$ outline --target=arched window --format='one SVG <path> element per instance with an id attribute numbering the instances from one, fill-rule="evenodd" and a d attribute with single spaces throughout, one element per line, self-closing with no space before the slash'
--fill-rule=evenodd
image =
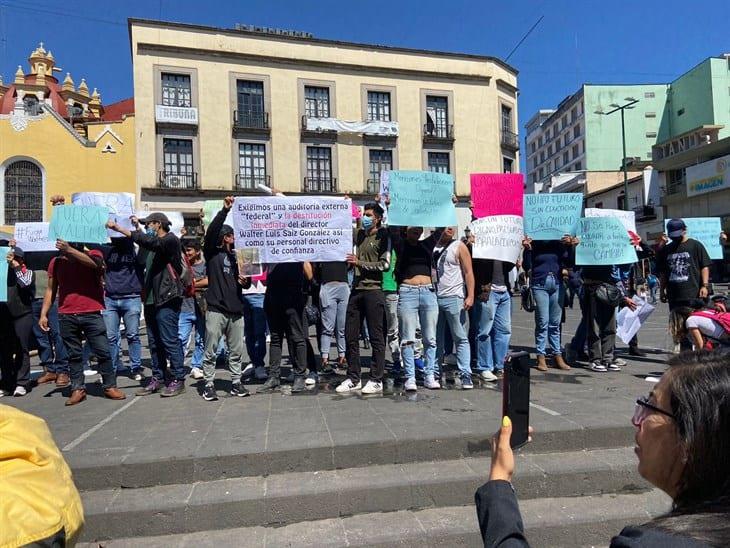
<path id="1" fill-rule="evenodd" d="M 4 173 L 4 220 L 6 225 L 11 225 L 17 222 L 35 222 L 43 220 L 43 187 L 42 174 L 40 168 L 32 162 L 23 160 L 14 162 L 8 165 Z"/>

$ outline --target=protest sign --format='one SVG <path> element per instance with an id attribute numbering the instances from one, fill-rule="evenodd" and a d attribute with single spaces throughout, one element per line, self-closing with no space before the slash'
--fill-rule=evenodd
<path id="1" fill-rule="evenodd" d="M 549 193 L 545 194 L 524 194 L 524 229 L 527 236 L 534 240 L 558 240 L 567 234 L 574 235 L 581 215 L 583 195 L 578 193 Z"/>
<path id="2" fill-rule="evenodd" d="M 107 207 L 109 212 L 109 219 L 114 221 L 117 225 L 128 230 L 133 229 L 130 218 L 134 214 L 135 204 L 135 195 L 131 193 L 80 192 L 72 194 L 72 205 L 89 206 L 98 206 Z M 111 237 L 119 237 L 119 233 L 115 231 L 109 230 L 107 234 Z"/>
<path id="3" fill-rule="evenodd" d="M 222 208 L 224 201 L 222 200 L 206 200 L 203 206 L 203 210 L 204 216 L 203 221 L 206 228 L 212 221 Z M 230 211 L 226 218 L 225 223 L 233 226 L 233 221 L 231 212 Z"/>
<path id="4" fill-rule="evenodd" d="M 522 249 L 523 231 L 523 217 L 512 215 L 499 215 L 480 218 L 471 223 L 471 230 L 475 237 L 475 242 L 473 246 L 473 258 L 492 259 L 515 263 L 519 257 Z"/>
<path id="5" fill-rule="evenodd" d="M 613 217 L 619 219 L 627 232 L 637 233 L 635 218 L 635 212 L 615 209 L 591 208 L 585 208 L 585 218 L 606 217 Z"/>
<path id="6" fill-rule="evenodd" d="M 4 264 L 0 268 L 0 302 L 7 302 L 7 282 L 8 270 L 6 258 L 8 253 L 12 250 L 8 247 L 0 247 L 0 256 Z"/>
<path id="7" fill-rule="evenodd" d="M 389 184 L 390 177 L 390 170 L 383 170 L 380 175 L 380 179 L 379 196 L 388 196 L 390 192 L 390 182 Z"/>
<path id="8" fill-rule="evenodd" d="M 242 249 L 236 249 L 236 255 L 239 273 L 241 275 L 247 277 L 256 277 L 262 275 L 262 267 L 258 248 L 246 248 Z"/>
<path id="9" fill-rule="evenodd" d="M 453 226 L 457 224 L 455 208 L 453 201 L 454 183 L 451 175 L 442 173 L 419 171 L 391 171 L 389 176 L 390 194 L 390 204 L 388 208 L 388 221 L 391 226 Z"/>
<path id="10" fill-rule="evenodd" d="M 583 218 L 579 220 L 577 235 L 579 239 L 579 243 L 576 248 L 576 265 L 608 265 L 629 264 L 637 261 L 637 254 L 620 219 L 608 216 L 604 217 Z"/>
<path id="11" fill-rule="evenodd" d="M 247 251 L 251 264 L 254 264 L 254 257 L 258 256 L 258 263 L 276 263 L 310 261 L 316 262 L 335 261 L 344 261 L 347 254 L 352 253 L 352 231 L 351 200 L 347 199 L 323 197 L 266 197 L 244 198 L 235 198 L 232 210 L 236 249 Z"/>
<path id="12" fill-rule="evenodd" d="M 109 211 L 107 206 L 101 206 L 60 205 L 53 207 L 49 230 L 49 239 L 53 240 L 60 239 L 68 242 L 85 243 L 106 243 L 108 239 L 106 225 L 109 218 Z"/>
<path id="13" fill-rule="evenodd" d="M 721 219 L 718 217 L 709 217 L 705 218 L 682 218 L 687 228 L 686 232 L 688 237 L 700 241 L 706 249 L 711 259 L 715 260 L 719 260 L 723 259 L 723 249 L 720 240 L 720 234 L 722 230 Z M 665 220 L 665 232 L 667 231 L 666 226 L 669 220 Z"/>
<path id="14" fill-rule="evenodd" d="M 637 296 L 634 296 L 632 300 L 636 303 L 637 307 L 633 312 L 629 307 L 624 307 L 620 309 L 616 317 L 617 323 L 617 328 L 616 333 L 625 344 L 629 344 L 631 340 L 636 334 L 647 319 L 656 308 Z"/>
<path id="15" fill-rule="evenodd" d="M 478 218 L 494 215 L 510 215 L 523 216 L 524 179 L 522 174 L 482 173 L 482 174 L 470 174 L 471 194 L 474 216 Z"/>
<path id="16" fill-rule="evenodd" d="M 49 229 L 49 223 L 45 222 L 16 222 L 14 229 L 14 238 L 18 247 L 24 251 L 28 251 L 32 252 L 39 251 L 55 251 L 55 241 L 49 239 L 48 235 Z"/>

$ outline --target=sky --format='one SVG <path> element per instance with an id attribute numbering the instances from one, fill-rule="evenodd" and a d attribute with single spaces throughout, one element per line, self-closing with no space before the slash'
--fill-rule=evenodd
<path id="1" fill-rule="evenodd" d="M 230 28 L 239 23 L 306 31 L 320 38 L 506 57 L 542 15 L 543 19 L 507 61 L 518 71 L 520 133 L 524 136 L 524 125 L 538 109 L 555 107 L 562 99 L 576 91 L 582 83 L 667 83 L 708 57 L 730 52 L 727 27 L 730 20 L 730 0 L 615 0 L 611 2 L 591 0 L 508 0 L 503 2 L 467 0 L 199 0 L 33 0 L 0 0 L 0 73 L 6 82 L 11 81 L 19 63 L 28 71 L 27 57 L 40 41 L 51 50 L 64 73 L 70 71 L 77 85 L 84 76 L 90 89 L 98 87 L 105 105 L 133 95 L 130 46 L 126 19 L 130 17 L 158 19 Z"/>

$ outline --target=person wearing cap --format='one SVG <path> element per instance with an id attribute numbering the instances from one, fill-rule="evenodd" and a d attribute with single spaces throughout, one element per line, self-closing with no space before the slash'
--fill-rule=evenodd
<path id="1" fill-rule="evenodd" d="M 709 293 L 709 280 L 711 260 L 703 244 L 696 240 L 689 238 L 686 233 L 686 225 L 682 219 L 671 219 L 667 224 L 667 232 L 670 242 L 661 248 L 657 254 L 657 266 L 660 276 L 660 298 L 662 302 L 668 302 L 670 312 L 680 307 L 688 306 L 693 299 L 697 298 L 706 299 Z M 689 341 L 681 341 L 681 349 L 690 349 Z"/>
<path id="2" fill-rule="evenodd" d="M 181 243 L 175 234 L 170 231 L 171 223 L 167 216 L 160 212 L 155 212 L 138 221 L 146 226 L 149 234 L 141 231 L 131 232 L 109 220 L 106 227 L 129 237 L 143 249 L 149 252 L 143 289 L 144 309 L 153 376 L 145 386 L 136 394 L 142 396 L 160 392 L 163 397 L 173 397 L 185 392 L 185 380 L 184 357 L 178 334 L 180 312 L 185 290 L 180 280 L 183 270 Z"/>
<path id="3" fill-rule="evenodd" d="M 250 286 L 250 280 L 239 275 L 238 265 L 234 248 L 234 229 L 224 223 L 234 203 L 234 196 L 227 196 L 221 209 L 207 228 L 204 240 L 203 251 L 207 267 L 208 285 L 205 298 L 207 304 L 205 344 L 206 348 L 203 363 L 203 373 L 205 381 L 202 397 L 207 401 L 214 401 L 218 399 L 214 385 L 216 360 L 218 347 L 221 337 L 225 337 L 229 352 L 228 364 L 231 375 L 231 395 L 241 397 L 249 396 L 249 391 L 241 384 L 244 342 L 243 302 L 241 296 L 241 288 Z"/>

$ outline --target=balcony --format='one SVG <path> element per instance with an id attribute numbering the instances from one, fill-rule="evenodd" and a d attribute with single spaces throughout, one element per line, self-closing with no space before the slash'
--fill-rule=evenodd
<path id="1" fill-rule="evenodd" d="M 635 213 L 636 221 L 639 222 L 654 220 L 658 217 L 657 216 L 655 206 L 651 205 L 646 205 L 642 206 L 634 207 L 633 209 Z"/>
<path id="2" fill-rule="evenodd" d="M 506 130 L 502 128 L 501 135 L 501 139 L 500 139 L 502 147 L 517 152 L 519 149 L 519 138 L 517 134 L 511 131 Z"/>
<path id="3" fill-rule="evenodd" d="M 652 146 L 652 158 L 655 168 L 664 171 L 681 168 L 709 159 L 715 154 L 720 152 L 719 148 L 723 147 L 722 143 L 718 145 L 720 130 L 725 127 L 721 125 L 704 125 Z"/>
<path id="4" fill-rule="evenodd" d="M 254 133 L 270 133 L 269 116 L 269 112 L 247 111 L 234 111 L 233 118 L 233 127 L 234 131 L 244 131 Z"/>
<path id="5" fill-rule="evenodd" d="M 317 126 L 317 118 L 304 115 L 301 118 L 301 133 L 302 137 L 317 138 L 324 138 L 330 140 L 335 140 L 337 136 L 337 132 L 335 130 L 322 128 Z"/>
<path id="6" fill-rule="evenodd" d="M 155 119 L 156 123 L 173 125 L 194 126 L 198 126 L 198 109 L 194 107 L 178 106 L 160 105 L 155 105 Z"/>
<path id="7" fill-rule="evenodd" d="M 333 177 L 327 178 L 304 177 L 302 191 L 305 193 L 337 193 L 337 179 Z"/>
<path id="8" fill-rule="evenodd" d="M 436 125 L 428 123 L 423 126 L 423 143 L 446 144 L 452 144 L 455 139 L 454 134 L 454 124 L 442 125 Z"/>
<path id="9" fill-rule="evenodd" d="M 262 185 L 271 188 L 271 175 L 258 176 L 238 174 L 235 177 L 235 190 L 245 190 L 243 191 L 254 190 L 259 191 L 258 185 Z"/>
<path id="10" fill-rule="evenodd" d="M 158 187 L 161 188 L 173 190 L 198 190 L 197 172 L 193 172 L 184 174 L 172 173 L 161 171 L 159 174 Z"/>
<path id="11" fill-rule="evenodd" d="M 365 188 L 366 194 L 371 195 L 375 195 L 379 194 L 380 190 L 380 179 L 367 179 Z"/>

